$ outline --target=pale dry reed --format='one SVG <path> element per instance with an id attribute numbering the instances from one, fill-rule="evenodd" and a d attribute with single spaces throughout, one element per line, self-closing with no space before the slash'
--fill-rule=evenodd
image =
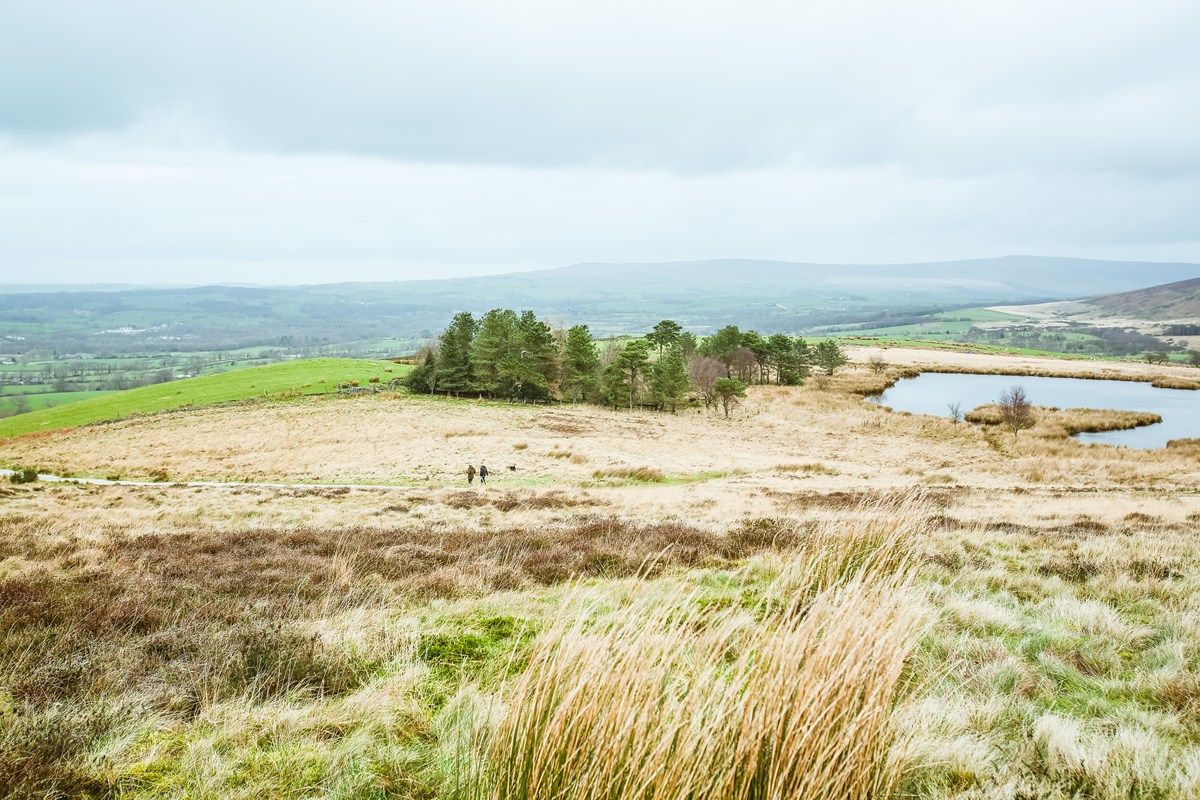
<path id="1" fill-rule="evenodd" d="M 901 765 L 891 754 L 897 732 L 888 721 L 905 662 L 924 630 L 925 611 L 910 589 L 909 550 L 925 513 L 911 498 L 880 505 L 857 529 L 829 526 L 811 535 L 806 547 L 786 561 L 756 607 L 710 605 L 700 594 L 639 596 L 613 610 L 597 613 L 595 603 L 568 601 L 534 647 L 530 662 L 508 697 L 508 707 L 487 749 L 487 779 L 472 794 L 492 798 L 654 799 L 803 797 L 848 800 L 889 796 L 897 782 Z"/>

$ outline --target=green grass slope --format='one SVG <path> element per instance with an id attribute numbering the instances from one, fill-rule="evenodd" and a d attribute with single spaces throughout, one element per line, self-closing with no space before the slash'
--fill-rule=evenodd
<path id="1" fill-rule="evenodd" d="M 221 374 L 141 387 L 0 420 L 0 438 L 9 438 L 32 432 L 74 427 L 91 423 L 112 420 L 187 406 L 200 406 L 259 397 L 274 397 L 294 394 L 320 394 L 334 391 L 339 382 L 360 381 L 364 387 L 373 376 L 385 383 L 407 372 L 412 368 L 385 361 L 353 359 L 319 358 L 278 363 Z"/>
<path id="2" fill-rule="evenodd" d="M 19 392 L 5 396 L 0 396 L 0 413 L 15 413 L 18 409 L 18 397 L 25 396 L 29 411 L 35 411 L 64 405 L 113 394 L 113 391 L 105 390 L 95 391 L 59 392 Z M 20 390 L 28 387 L 12 387 Z"/>

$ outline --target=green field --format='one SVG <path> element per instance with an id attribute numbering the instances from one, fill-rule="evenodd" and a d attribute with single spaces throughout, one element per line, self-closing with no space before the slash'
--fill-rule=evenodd
<path id="1" fill-rule="evenodd" d="M 175 381 L 118 392 L 0 420 L 0 438 L 8 438 L 31 432 L 67 428 L 188 406 L 200 406 L 259 397 L 268 398 L 298 394 L 320 394 L 334 391 L 339 382 L 359 381 L 365 386 L 373 376 L 385 383 L 410 371 L 410 367 L 389 362 L 352 359 L 319 358 L 278 363 L 222 374 Z"/>
<path id="2" fill-rule="evenodd" d="M 8 387 L 17 391 L 12 394 L 0 397 L 0 414 L 13 414 L 19 411 L 17 396 L 22 395 L 26 397 L 27 408 L 29 412 L 52 408 L 68 404 L 110 395 L 112 391 L 41 392 L 37 391 L 18 391 L 42 389 L 46 387 Z"/>

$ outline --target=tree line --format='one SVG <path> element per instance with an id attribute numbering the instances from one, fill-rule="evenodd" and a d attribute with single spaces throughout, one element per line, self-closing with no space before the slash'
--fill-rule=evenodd
<path id="1" fill-rule="evenodd" d="M 470 312 L 459 312 L 432 346 L 425 349 L 406 383 L 412 391 L 429 394 L 474 395 L 517 402 L 586 402 L 622 407 L 648 406 L 671 411 L 695 401 L 724 408 L 726 416 L 750 383 L 801 385 L 815 367 L 830 376 L 847 361 L 836 341 L 829 339 L 810 345 L 805 339 L 781 334 L 766 336 L 730 325 L 702 339 L 672 320 L 662 320 L 642 337 L 603 343 L 596 341 L 585 324 L 558 331 L 529 311 L 494 309 L 476 320 Z"/>

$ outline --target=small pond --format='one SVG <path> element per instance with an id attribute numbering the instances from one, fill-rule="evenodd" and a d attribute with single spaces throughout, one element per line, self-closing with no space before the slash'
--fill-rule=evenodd
<path id="1" fill-rule="evenodd" d="M 997 402 L 1002 392 L 1013 386 L 1022 386 L 1033 405 L 1063 408 L 1093 408 L 1152 412 L 1162 416 L 1162 423 L 1126 430 L 1080 434 L 1076 437 L 1082 442 L 1121 445 L 1136 448 L 1159 448 L 1172 439 L 1200 438 L 1200 392 L 1174 389 L 1160 389 L 1143 382 L 1088 379 L 952 373 L 924 373 L 914 378 L 903 379 L 879 396 L 870 399 L 894 410 L 919 414 L 950 417 L 949 404 L 958 402 L 964 414 L 982 405 Z"/>

